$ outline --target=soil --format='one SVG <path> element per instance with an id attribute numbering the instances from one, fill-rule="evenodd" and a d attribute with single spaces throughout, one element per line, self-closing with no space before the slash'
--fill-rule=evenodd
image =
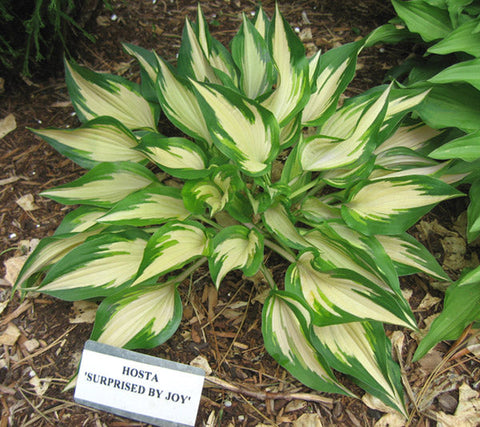
<path id="1" fill-rule="evenodd" d="M 31 295 L 23 300 L 12 294 L 10 275 L 32 239 L 40 239 L 53 233 L 68 209 L 39 195 L 42 190 L 73 180 L 82 174 L 82 169 L 56 152 L 46 143 L 34 136 L 28 128 L 75 127 L 79 125 L 68 96 L 61 68 L 55 68 L 48 80 L 6 81 L 0 104 L 0 119 L 12 113 L 16 120 L 16 129 L 0 139 L 0 254 L 1 258 L 0 287 L 0 355 L 0 397 L 2 412 L 0 426 L 134 426 L 143 424 L 80 406 L 73 401 L 73 391 L 61 391 L 74 374 L 84 344 L 91 332 L 91 305 L 82 306 L 40 295 Z M 203 271 L 199 271 L 181 290 L 183 300 L 189 300 L 180 329 L 166 344 L 145 353 L 186 364 L 199 354 L 206 359 L 213 371 L 212 375 L 224 383 L 206 382 L 197 419 L 197 426 L 210 426 L 303 425 L 314 425 L 312 419 L 306 424 L 298 423 L 303 414 L 318 414 L 322 424 L 336 426 L 373 426 L 383 415 L 379 406 L 368 407 L 360 400 L 337 395 L 321 395 L 310 390 L 294 379 L 264 351 L 260 328 L 262 304 L 258 300 L 262 285 L 245 279 L 241 274 L 231 273 L 217 294 Z M 135 81 L 139 81 L 139 69 L 133 60 L 122 51 L 121 41 L 156 50 L 165 59 L 174 63 L 186 15 L 195 20 L 197 3 L 189 0 L 132 1 L 110 0 L 111 9 L 102 11 L 93 30 L 97 43 L 79 40 L 77 61 L 93 69 L 118 74 Z M 409 398 L 425 393 L 426 398 L 412 414 L 411 425 L 435 425 L 440 414 L 453 414 L 458 405 L 460 384 L 476 384 L 480 378 L 479 361 L 476 355 L 467 351 L 447 353 L 453 343 L 441 343 L 420 362 L 411 362 L 419 338 L 401 329 L 399 335 L 390 330 L 391 337 L 404 337 L 398 355 Z M 278 1 L 285 17 L 300 34 L 308 50 L 326 50 L 364 36 L 393 17 L 394 12 L 389 3 L 381 0 L 343 1 Z M 410 231 L 437 256 L 454 280 L 463 267 L 478 264 L 477 247 L 465 245 L 464 235 L 466 199 L 440 205 Z M 381 83 L 387 70 L 403 61 L 410 52 L 411 46 L 378 46 L 365 50 L 359 60 L 357 75 L 346 95 L 354 95 Z M 255 10 L 256 2 L 247 0 L 216 0 L 203 3 L 202 7 L 214 36 L 226 45 L 238 28 L 242 12 L 248 15 Z M 441 309 L 442 292 L 434 287 L 436 283 L 424 276 L 413 276 L 401 280 L 420 325 L 423 329 Z M 28 194 L 34 204 L 33 210 L 20 206 L 18 200 Z M 272 16 L 275 1 L 265 0 L 262 7 Z M 279 259 L 275 271 L 280 273 L 286 268 Z M 458 242 L 453 250 L 447 243 L 447 238 Z M 295 399 L 297 393 L 306 393 L 303 399 Z"/>

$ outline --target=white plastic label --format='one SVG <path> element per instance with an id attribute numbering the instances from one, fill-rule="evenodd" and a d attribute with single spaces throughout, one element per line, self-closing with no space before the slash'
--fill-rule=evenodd
<path id="1" fill-rule="evenodd" d="M 202 391 L 205 373 L 201 369 L 110 346 L 93 341 L 87 341 L 82 356 L 74 398 L 76 402 L 125 417 L 159 426 L 194 426 Z"/>

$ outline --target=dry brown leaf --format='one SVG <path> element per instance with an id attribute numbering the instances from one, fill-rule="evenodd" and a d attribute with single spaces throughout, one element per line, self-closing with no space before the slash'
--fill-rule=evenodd
<path id="1" fill-rule="evenodd" d="M 5 274 L 5 279 L 12 287 L 15 282 L 21 269 L 28 256 L 24 255 L 22 256 L 14 257 L 7 259 L 4 263 L 6 273 Z"/>
<path id="2" fill-rule="evenodd" d="M 0 316 L 8 305 L 9 301 L 8 299 L 2 302 L 0 302 Z"/>
<path id="3" fill-rule="evenodd" d="M 480 422 L 480 396 L 478 392 L 474 390 L 464 383 L 459 388 L 459 402 L 454 414 L 452 416 L 441 411 L 437 413 L 437 422 L 438 427 L 447 427 L 451 426 L 464 427 L 476 427 Z"/>
<path id="4" fill-rule="evenodd" d="M 0 336 L 0 345 L 13 346 L 21 335 L 20 331 L 16 325 L 12 323 L 8 323 L 6 330 L 1 333 Z"/>
<path id="5" fill-rule="evenodd" d="M 313 40 L 311 28 L 307 27 L 308 28 L 304 28 L 299 34 L 299 37 L 302 42 L 309 41 Z"/>
<path id="6" fill-rule="evenodd" d="M 304 400 L 294 400 L 290 402 L 285 406 L 285 412 L 287 413 L 305 409 L 307 406 L 307 402 Z"/>
<path id="7" fill-rule="evenodd" d="M 217 305 L 218 299 L 218 293 L 217 289 L 213 286 L 209 286 L 207 287 L 208 291 L 208 319 L 210 320 L 214 318 L 215 314 L 214 310 Z"/>
<path id="8" fill-rule="evenodd" d="M 413 290 L 408 288 L 404 289 L 401 289 L 401 292 L 404 298 L 408 301 L 409 301 L 413 294 Z"/>
<path id="9" fill-rule="evenodd" d="M 236 310 L 230 309 L 226 309 L 221 312 L 222 316 L 229 320 L 237 319 L 238 318 L 242 316 L 242 312 Z"/>
<path id="10" fill-rule="evenodd" d="M 474 334 L 468 338 L 466 348 L 473 354 L 477 357 L 480 357 L 480 329 L 476 329 L 475 331 L 474 329 Z"/>
<path id="11" fill-rule="evenodd" d="M 404 333 L 401 331 L 395 331 L 391 334 L 390 339 L 392 344 L 396 350 L 398 355 L 401 355 L 402 353 L 403 346 L 404 342 Z"/>
<path id="12" fill-rule="evenodd" d="M 212 410 L 212 411 L 209 416 L 205 424 L 205 427 L 215 427 L 216 425 L 216 415 L 215 411 Z"/>
<path id="13" fill-rule="evenodd" d="M 34 203 L 34 196 L 30 193 L 23 196 L 16 200 L 16 203 L 25 211 L 32 211 L 40 208 Z"/>
<path id="14" fill-rule="evenodd" d="M 123 62 L 117 63 L 113 66 L 113 70 L 114 74 L 120 75 L 124 75 L 130 68 L 133 61 L 129 61 L 127 62 Z"/>
<path id="15" fill-rule="evenodd" d="M 98 16 L 96 19 L 96 24 L 103 27 L 109 26 L 111 24 L 111 20 L 110 17 L 106 16 Z"/>
<path id="16" fill-rule="evenodd" d="M 68 319 L 70 324 L 87 323 L 94 323 L 96 314 L 98 308 L 98 304 L 88 301 L 75 301 L 73 304 L 74 317 Z"/>
<path id="17" fill-rule="evenodd" d="M 31 379 L 30 377 L 29 383 L 33 386 L 35 393 L 39 396 L 43 396 L 48 389 L 50 384 L 52 380 L 53 379 L 49 377 L 40 379 L 34 370 L 32 369 L 29 374 L 30 374 Z"/>
<path id="18" fill-rule="evenodd" d="M 442 299 L 437 297 L 432 296 L 431 294 L 427 293 L 419 305 L 416 310 L 419 311 L 425 311 L 442 301 Z"/>
<path id="19" fill-rule="evenodd" d="M 21 247 L 23 251 L 27 253 L 27 255 L 22 255 L 13 257 L 4 261 L 5 270 L 5 274 L 4 278 L 12 287 L 15 282 L 22 267 L 28 256 L 35 248 L 38 244 L 40 240 L 35 238 L 29 241 L 25 240 L 19 241 L 19 247 Z"/>
<path id="20" fill-rule="evenodd" d="M 73 105 L 71 101 L 60 101 L 56 102 L 55 101 L 52 105 L 51 103 L 51 107 L 58 108 L 65 108 L 70 107 Z"/>
<path id="21" fill-rule="evenodd" d="M 406 421 L 404 417 L 400 414 L 396 412 L 394 413 L 391 412 L 384 415 L 375 423 L 374 427 L 403 427 L 406 425 Z"/>
<path id="22" fill-rule="evenodd" d="M 19 180 L 21 178 L 17 176 L 12 176 L 7 178 L 1 179 L 0 180 L 0 185 L 7 185 L 15 182 Z"/>
<path id="23" fill-rule="evenodd" d="M 417 229 L 423 233 L 426 237 L 433 233 L 439 235 L 440 237 L 451 236 L 458 236 L 456 232 L 451 231 L 439 224 L 437 220 L 434 220 L 430 222 L 421 220 L 417 225 Z"/>
<path id="24" fill-rule="evenodd" d="M 466 242 L 461 236 L 455 235 L 457 236 L 450 235 L 452 236 L 447 236 L 441 239 L 441 243 L 444 250 L 444 256 L 443 267 L 448 269 L 455 270 L 462 270 L 465 266 Z"/>
<path id="25" fill-rule="evenodd" d="M 22 343 L 22 345 L 28 353 L 31 353 L 37 349 L 40 345 L 39 341 L 37 339 L 33 338 Z"/>
<path id="26" fill-rule="evenodd" d="M 427 374 L 432 373 L 443 360 L 443 353 L 440 352 L 434 349 L 432 349 L 423 357 L 418 361 L 419 365 L 423 372 Z"/>
<path id="27" fill-rule="evenodd" d="M 420 390 L 421 398 L 417 403 L 419 411 L 423 411 L 430 406 L 435 398 L 444 393 L 450 392 L 458 389 L 460 383 L 465 382 L 465 376 L 457 373 L 453 371 L 445 373 L 437 378 L 433 383 L 424 390 Z"/>
<path id="28" fill-rule="evenodd" d="M 410 336 L 418 342 L 420 342 L 427 334 L 433 321 L 441 314 L 439 313 L 434 313 L 434 314 L 424 319 L 423 322 L 425 323 L 425 327 L 416 331 L 410 333 Z"/>
<path id="29" fill-rule="evenodd" d="M 292 427 L 322 427 L 321 417 L 317 414 L 303 414 L 296 420 L 292 423 Z"/>
<path id="30" fill-rule="evenodd" d="M 12 114 L 10 114 L 5 117 L 6 118 L 0 119 L 0 139 L 1 139 L 10 132 L 16 129 L 17 125 L 16 124 L 15 116 Z"/>
<path id="31" fill-rule="evenodd" d="M 388 414 L 395 414 L 400 418 L 404 420 L 404 418 L 399 412 L 383 403 L 380 399 L 366 392 L 361 399 L 369 408 Z M 392 417 L 392 419 L 396 419 L 396 417 Z M 394 425 L 397 426 L 397 424 Z"/>
<path id="32" fill-rule="evenodd" d="M 207 360 L 204 356 L 200 355 L 199 355 L 190 362 L 190 365 L 201 369 L 204 370 L 206 375 L 210 375 L 212 372 L 212 370 Z"/>

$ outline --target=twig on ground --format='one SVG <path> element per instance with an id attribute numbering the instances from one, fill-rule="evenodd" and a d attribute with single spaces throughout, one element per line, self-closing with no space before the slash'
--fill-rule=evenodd
<path id="1" fill-rule="evenodd" d="M 248 405 L 258 414 L 265 420 L 277 427 L 279 426 L 273 421 L 266 416 L 253 405 L 242 395 L 239 396 L 245 401 L 245 403 Z"/>
<path id="2" fill-rule="evenodd" d="M 21 314 L 27 310 L 32 306 L 32 302 L 24 301 L 20 306 L 11 313 L 4 318 L 0 323 L 0 327 L 8 323 L 12 320 L 16 318 Z"/>
<path id="3" fill-rule="evenodd" d="M 77 325 L 75 325 L 71 327 L 64 333 L 54 341 L 52 343 L 36 352 L 18 361 L 13 363 L 13 366 L 16 367 L 26 362 L 27 361 L 36 357 L 48 350 L 59 343 L 61 339 L 70 333 Z"/>
<path id="4" fill-rule="evenodd" d="M 206 376 L 205 380 L 214 385 L 229 391 L 253 397 L 259 400 L 265 400 L 269 399 L 276 400 L 280 399 L 283 400 L 302 400 L 330 405 L 334 403 L 334 399 L 310 393 L 296 393 L 280 392 L 276 393 L 250 390 L 227 382 L 221 379 L 211 376 Z"/>
<path id="5" fill-rule="evenodd" d="M 53 424 L 51 420 L 30 401 L 23 391 L 23 389 L 22 388 L 18 388 L 19 391 L 22 395 L 24 399 L 40 417 L 44 419 L 49 425 L 52 424 Z M 41 406 L 41 403 L 40 405 L 37 406 Z"/>

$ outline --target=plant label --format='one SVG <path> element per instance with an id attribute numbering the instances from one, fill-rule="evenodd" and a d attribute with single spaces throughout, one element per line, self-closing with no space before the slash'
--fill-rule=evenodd
<path id="1" fill-rule="evenodd" d="M 74 398 L 77 403 L 125 417 L 159 426 L 194 426 L 197 414 L 204 381 L 205 373 L 202 369 L 114 347 L 89 340 L 85 344 L 80 365 Z"/>

